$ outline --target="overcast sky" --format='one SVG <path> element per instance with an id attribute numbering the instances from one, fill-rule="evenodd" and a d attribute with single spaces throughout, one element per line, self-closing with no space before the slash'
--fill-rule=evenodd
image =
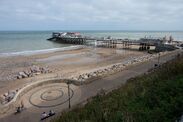
<path id="1" fill-rule="evenodd" d="M 183 0 L 0 0 L 0 30 L 183 30 Z"/>

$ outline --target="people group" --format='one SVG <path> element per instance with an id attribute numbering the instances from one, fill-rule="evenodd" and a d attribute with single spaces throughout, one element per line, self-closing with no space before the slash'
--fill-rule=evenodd
<path id="1" fill-rule="evenodd" d="M 55 112 L 52 110 L 50 110 L 48 114 L 45 112 L 42 113 L 41 118 L 42 119 L 46 119 L 48 117 L 55 115 Z"/>

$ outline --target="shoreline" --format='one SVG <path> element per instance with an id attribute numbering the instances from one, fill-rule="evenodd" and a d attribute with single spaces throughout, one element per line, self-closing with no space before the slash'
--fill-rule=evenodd
<path id="1" fill-rule="evenodd" d="M 78 45 L 76 46 L 69 46 L 58 48 L 53 48 L 38 50 L 32 50 L 22 51 L 14 52 L 0 53 L 0 58 L 3 57 L 19 56 L 28 56 L 42 54 L 51 53 L 59 51 L 61 51 L 73 50 L 80 49 L 86 47 L 82 45 Z"/>

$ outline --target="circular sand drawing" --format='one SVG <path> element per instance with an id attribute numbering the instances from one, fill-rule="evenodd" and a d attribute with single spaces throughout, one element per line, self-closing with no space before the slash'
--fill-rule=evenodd
<path id="1" fill-rule="evenodd" d="M 61 105 L 67 102 L 68 102 L 69 99 L 73 99 L 72 98 L 74 94 L 74 92 L 70 87 L 69 91 L 68 88 L 67 86 L 57 85 L 48 85 L 50 86 L 41 87 L 35 91 L 30 95 L 29 100 L 30 104 L 32 104 L 32 105 L 40 108 L 55 107 L 59 105 Z M 69 93 L 70 91 L 70 98 L 68 93 Z"/>

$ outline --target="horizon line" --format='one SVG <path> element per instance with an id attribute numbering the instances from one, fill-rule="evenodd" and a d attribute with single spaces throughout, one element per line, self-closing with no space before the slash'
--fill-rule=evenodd
<path id="1" fill-rule="evenodd" d="M 112 31 L 116 32 L 114 31 L 118 32 L 122 31 L 120 32 L 183 32 L 183 30 L 101 30 L 95 29 L 97 30 L 91 29 L 92 30 L 85 29 L 87 30 L 81 29 L 82 30 L 77 29 L 79 30 L 75 29 L 67 29 L 63 30 L 65 29 L 61 30 L 55 29 L 56 30 L 52 29 L 47 29 L 41 30 L 43 29 L 37 30 L 32 30 L 34 29 L 30 30 L 0 30 L 0 32 L 9 32 L 18 31 L 16 32 L 20 31 L 18 32 L 25 31 L 98 31 L 103 32 L 101 31 L 105 32 Z"/>

